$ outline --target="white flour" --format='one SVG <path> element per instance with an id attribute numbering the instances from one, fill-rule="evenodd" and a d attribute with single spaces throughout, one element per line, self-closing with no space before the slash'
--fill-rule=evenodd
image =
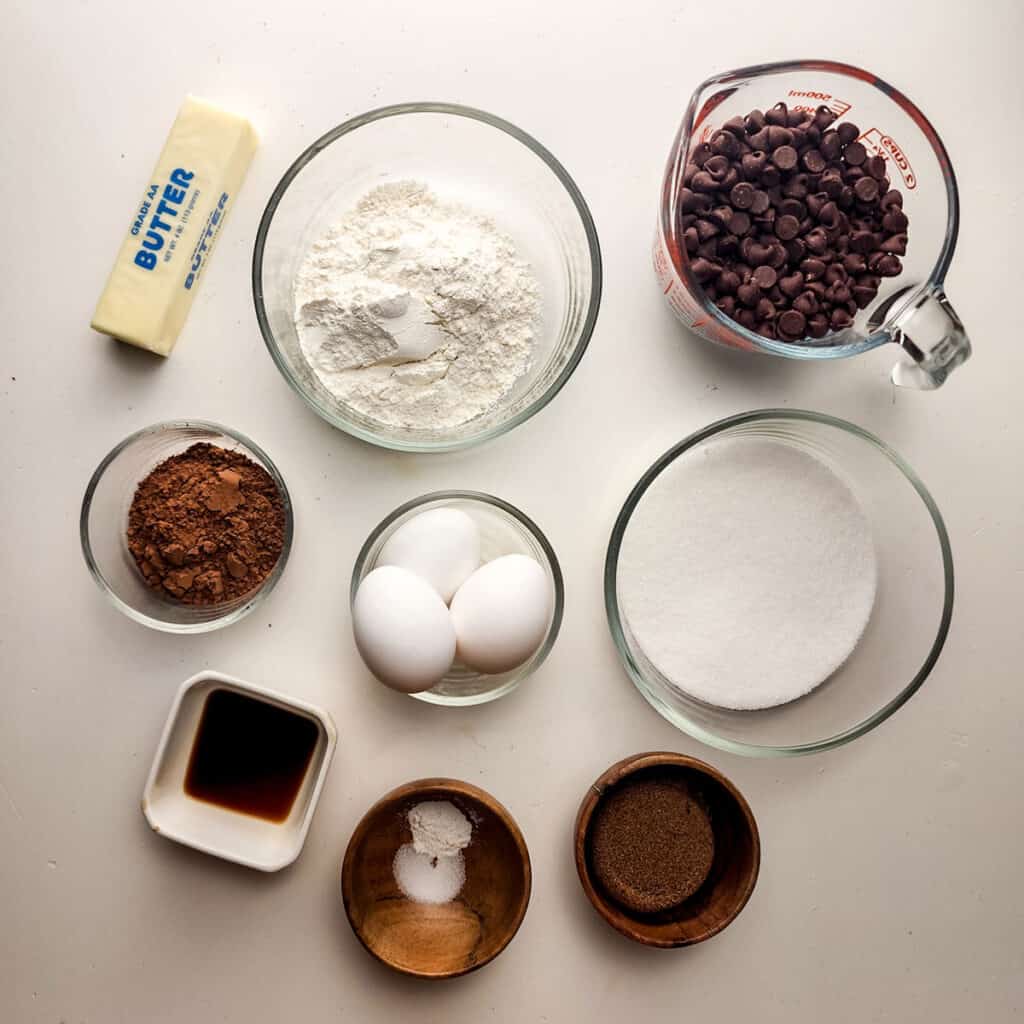
<path id="1" fill-rule="evenodd" d="M 848 658 L 867 626 L 875 598 L 877 568 L 870 526 L 853 492 L 821 460 L 786 444 L 763 439 L 736 438 L 681 456 L 659 475 L 634 510 L 624 536 L 619 558 L 618 587 L 623 616 L 644 654 L 677 688 L 706 703 L 733 709 L 754 709 L 779 705 L 800 697 L 828 678 Z"/>
<path id="2" fill-rule="evenodd" d="M 295 284 L 295 321 L 303 352 L 326 390 L 361 414 L 384 425 L 415 429 L 451 429 L 495 407 L 529 368 L 540 308 L 538 282 L 509 239 L 487 219 L 460 205 L 441 201 L 423 183 L 400 181 L 376 187 L 313 244 L 299 268 Z"/>

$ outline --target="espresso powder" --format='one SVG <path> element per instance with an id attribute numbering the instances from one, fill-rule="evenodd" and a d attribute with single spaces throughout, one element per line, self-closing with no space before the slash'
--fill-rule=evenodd
<path id="1" fill-rule="evenodd" d="M 656 913 L 669 910 L 682 903 L 697 891 L 710 873 L 714 857 L 714 836 L 708 814 L 701 801 L 681 779 L 654 776 L 625 781 L 611 788 L 596 808 L 590 834 L 592 863 L 595 876 L 613 899 L 628 910 L 641 913 Z"/>
<path id="2" fill-rule="evenodd" d="M 129 513 L 126 533 L 128 547 L 147 583 L 188 605 L 212 605 L 234 600 L 257 588 L 272 571 L 283 549 L 285 526 L 284 498 L 268 472 L 243 454 L 206 443 L 198 443 L 158 464 L 137 487 Z"/>

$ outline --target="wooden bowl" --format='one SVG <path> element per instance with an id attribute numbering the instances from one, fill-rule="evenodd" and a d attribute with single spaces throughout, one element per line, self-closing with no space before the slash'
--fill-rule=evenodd
<path id="1" fill-rule="evenodd" d="M 343 900 L 348 919 L 359 941 L 374 957 L 399 972 L 425 978 L 448 978 L 466 974 L 492 961 L 511 941 L 525 916 L 531 889 L 531 864 L 524 838 L 509 812 L 489 794 L 467 782 L 432 777 L 408 783 L 386 794 L 365 814 L 352 835 L 344 857 L 341 880 Z M 393 862 L 397 849 L 412 839 L 405 815 L 416 803 L 431 800 L 448 800 L 473 820 L 472 840 L 464 850 L 466 882 L 455 900 L 445 904 L 418 904 L 404 897 L 394 877 Z"/>
<path id="2" fill-rule="evenodd" d="M 712 766 L 691 757 L 671 752 L 651 752 L 627 758 L 610 767 L 588 790 L 580 806 L 575 825 L 575 859 L 580 880 L 587 897 L 605 921 L 628 938 L 646 945 L 666 948 L 690 945 L 706 940 L 724 929 L 742 910 L 754 889 L 760 865 L 760 844 L 757 826 L 748 804 L 733 784 Z M 707 878 L 695 893 L 678 906 L 658 914 L 641 914 L 624 908 L 607 893 L 593 871 L 590 837 L 592 817 L 608 791 L 624 780 L 646 777 L 681 778 L 700 799 L 708 811 L 715 842 L 714 858 Z"/>

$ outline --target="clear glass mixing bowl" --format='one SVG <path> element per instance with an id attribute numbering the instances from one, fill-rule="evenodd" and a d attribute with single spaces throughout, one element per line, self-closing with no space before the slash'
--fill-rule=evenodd
<path id="1" fill-rule="evenodd" d="M 807 754 L 836 747 L 866 733 L 890 716 L 918 690 L 934 667 L 945 641 L 951 618 L 954 592 L 952 555 L 945 526 L 932 496 L 904 460 L 875 436 L 846 421 L 809 411 L 767 409 L 740 414 L 709 425 L 669 450 L 650 467 L 630 493 L 613 528 L 606 559 L 604 583 L 606 609 L 613 638 L 629 676 L 649 703 L 667 720 L 696 739 L 732 753 L 762 757 Z M 877 594 L 868 627 L 848 660 L 820 686 L 793 702 L 753 712 L 715 707 L 690 697 L 659 672 L 636 642 L 619 604 L 619 551 L 632 514 L 655 478 L 677 459 L 696 459 L 719 442 L 738 437 L 767 439 L 795 447 L 824 462 L 853 489 L 871 525 L 877 560 Z"/>
<path id="2" fill-rule="evenodd" d="M 433 452 L 463 448 L 497 436 L 524 421 L 554 398 L 581 359 L 595 325 L 601 294 L 601 257 L 594 223 L 579 189 L 556 158 L 536 140 L 513 125 L 480 110 L 443 103 L 412 103 L 380 108 L 350 120 L 318 139 L 292 164 L 272 194 L 257 233 L 253 264 L 253 291 L 259 327 L 275 363 L 293 389 L 327 422 L 368 442 L 397 450 Z M 541 284 L 542 320 L 535 342 L 532 367 L 494 409 L 452 429 L 404 429 L 378 422 L 346 406 L 326 390 L 303 356 L 294 322 L 293 281 L 309 244 L 372 188 L 387 182 L 410 179 L 425 182 L 444 199 L 454 199 L 490 217 L 515 243 L 522 258 L 531 265 Z"/>
<path id="3" fill-rule="evenodd" d="M 512 553 L 524 554 L 535 559 L 543 568 L 551 589 L 551 614 L 545 638 L 532 656 L 521 665 L 507 672 L 496 674 L 484 674 L 470 669 L 456 661 L 443 679 L 429 691 L 409 694 L 415 699 L 439 705 L 464 706 L 486 703 L 507 695 L 540 667 L 552 649 L 560 628 L 564 607 L 564 585 L 561 571 L 554 549 L 536 523 L 510 503 L 483 492 L 452 490 L 429 493 L 403 504 L 388 515 L 370 534 L 357 557 L 353 570 L 350 589 L 350 606 L 364 577 L 374 569 L 383 546 L 398 528 L 412 518 L 428 510 L 441 507 L 457 508 L 472 517 L 480 531 L 482 564 Z"/>
<path id="4" fill-rule="evenodd" d="M 294 528 L 292 507 L 286 484 L 267 454 L 248 438 L 224 426 L 198 420 L 164 422 L 149 426 L 127 437 L 102 460 L 90 479 L 83 499 L 80 517 L 80 537 L 85 561 L 95 582 L 119 610 L 138 623 L 158 630 L 175 633 L 203 633 L 238 622 L 268 595 L 284 571 L 291 546 Z M 243 454 L 266 470 L 280 491 L 285 515 L 284 544 L 275 567 L 257 588 L 238 598 L 215 605 L 190 605 L 179 602 L 146 584 L 128 548 L 125 533 L 129 511 L 137 486 L 157 464 L 201 441 Z"/>

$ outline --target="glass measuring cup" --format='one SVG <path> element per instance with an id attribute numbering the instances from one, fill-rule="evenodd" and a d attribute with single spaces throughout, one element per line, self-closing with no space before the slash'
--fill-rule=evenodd
<path id="1" fill-rule="evenodd" d="M 701 84 L 691 98 L 671 151 L 662 188 L 660 215 L 654 249 L 655 271 L 669 306 L 686 326 L 709 341 L 731 347 L 801 359 L 841 358 L 865 352 L 891 341 L 901 346 L 907 355 L 893 368 L 892 379 L 897 385 L 928 389 L 938 387 L 972 352 L 962 323 L 945 296 L 944 283 L 958 235 L 959 205 L 955 176 L 945 147 L 929 121 L 907 97 L 871 73 L 849 65 L 825 61 L 806 60 L 754 66 L 717 75 Z M 756 108 L 766 110 L 782 100 L 791 108 L 812 110 L 824 105 L 861 128 L 859 139 L 870 153 L 884 157 L 892 187 L 900 190 L 909 223 L 909 242 L 900 276 L 883 279 L 877 295 L 847 329 L 794 343 L 765 338 L 728 317 L 709 300 L 692 274 L 679 223 L 678 195 L 691 148 L 706 140 L 728 120 Z"/>

